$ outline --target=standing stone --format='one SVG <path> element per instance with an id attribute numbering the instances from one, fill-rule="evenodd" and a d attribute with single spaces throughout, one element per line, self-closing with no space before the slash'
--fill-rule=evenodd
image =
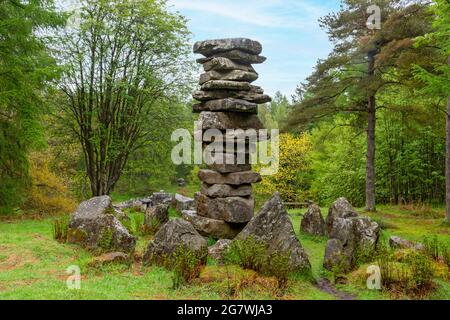
<path id="1" fill-rule="evenodd" d="M 325 222 L 321 213 L 320 207 L 314 203 L 308 205 L 308 211 L 304 215 L 302 220 L 300 229 L 303 233 L 312 235 L 317 236 L 322 236 L 326 234 Z"/>
<path id="2" fill-rule="evenodd" d="M 356 217 L 357 215 L 353 208 L 346 198 L 342 197 L 336 200 L 329 209 L 327 218 L 326 219 L 326 223 L 328 235 L 332 232 L 333 224 L 335 218 L 343 218 Z"/>
<path id="3" fill-rule="evenodd" d="M 284 253 L 290 255 L 290 266 L 292 271 L 303 271 L 311 267 L 308 257 L 296 235 L 291 221 L 285 208 L 277 191 L 263 206 L 258 214 L 252 218 L 252 219 L 243 230 L 235 239 L 244 239 L 253 236 L 259 242 L 265 244 L 268 254 L 277 253 Z"/>
<path id="4" fill-rule="evenodd" d="M 183 210 L 183 218 L 191 222 L 195 229 L 203 235 L 219 239 L 232 239 L 253 218 L 254 203 L 251 184 L 261 181 L 260 175 L 252 171 L 250 155 L 256 151 L 256 142 L 268 139 L 262 123 L 257 116 L 258 104 L 271 101 L 270 97 L 264 94 L 263 88 L 250 84 L 258 78 L 258 74 L 250 64 L 261 63 L 267 58 L 260 56 L 262 48 L 259 42 L 244 38 L 199 41 L 194 44 L 194 52 L 206 56 L 196 60 L 202 64 L 205 71 L 199 78 L 200 89 L 193 93 L 193 98 L 201 102 L 193 105 L 193 112 L 200 112 L 199 124 L 194 133 L 195 141 L 201 141 L 208 170 L 201 169 L 198 175 L 202 183 L 201 191 L 195 196 L 196 210 Z"/>

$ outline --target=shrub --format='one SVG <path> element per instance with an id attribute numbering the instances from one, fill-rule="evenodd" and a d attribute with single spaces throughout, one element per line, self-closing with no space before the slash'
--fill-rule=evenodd
<path id="1" fill-rule="evenodd" d="M 108 228 L 109 229 L 105 229 L 101 232 L 100 237 L 98 241 L 98 250 L 102 252 L 110 250 L 112 248 L 113 240 L 113 234 L 112 230 Z"/>
<path id="2" fill-rule="evenodd" d="M 425 251 L 432 259 L 437 260 L 439 256 L 439 249 L 440 245 L 437 236 L 434 236 L 430 237 L 424 237 L 423 242 L 423 243 L 425 247 Z"/>
<path id="3" fill-rule="evenodd" d="M 290 264 L 290 253 L 279 252 L 281 253 L 275 253 L 270 256 L 266 265 L 264 272 L 270 276 L 274 276 L 277 280 L 278 295 L 281 296 L 283 295 L 288 286 L 289 275 L 291 271 Z"/>
<path id="4" fill-rule="evenodd" d="M 53 239 L 57 241 L 63 243 L 67 242 L 68 228 L 68 219 L 60 218 L 59 219 L 55 219 L 53 222 Z"/>
<path id="5" fill-rule="evenodd" d="M 234 240 L 225 255 L 225 259 L 226 263 L 232 264 L 236 264 L 240 266 L 245 269 L 249 269 L 254 270 L 258 272 L 261 271 L 266 259 L 266 249 L 265 245 L 259 242 L 251 235 L 244 239 L 240 239 Z"/>
<path id="6" fill-rule="evenodd" d="M 190 283 L 194 279 L 199 277 L 202 268 L 205 263 L 206 253 L 201 253 L 199 254 L 191 250 L 183 245 L 179 245 L 175 250 L 165 261 L 165 266 L 173 270 L 174 274 L 173 279 L 173 288 L 176 289 L 186 283 Z"/>

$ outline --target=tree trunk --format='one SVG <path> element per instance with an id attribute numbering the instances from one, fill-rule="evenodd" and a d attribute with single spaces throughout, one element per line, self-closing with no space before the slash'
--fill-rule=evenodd
<path id="1" fill-rule="evenodd" d="M 376 116 L 376 103 L 375 94 L 373 93 L 369 96 L 368 101 L 367 111 L 368 117 L 367 140 L 366 172 L 366 210 L 371 212 L 376 211 L 375 204 L 375 138 Z M 368 73 L 369 77 L 374 76 L 374 71 L 375 57 L 374 53 L 369 53 L 368 58 Z"/>
<path id="2" fill-rule="evenodd" d="M 450 97 L 448 97 L 447 107 L 446 114 L 446 173 L 445 171 L 446 179 L 446 221 L 450 223 Z M 450 55 L 448 58 L 448 64 L 450 67 Z"/>

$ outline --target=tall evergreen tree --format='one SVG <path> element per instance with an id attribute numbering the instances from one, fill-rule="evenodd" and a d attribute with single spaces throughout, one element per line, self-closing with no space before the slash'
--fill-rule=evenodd
<path id="1" fill-rule="evenodd" d="M 319 20 L 322 27 L 326 29 L 330 39 L 335 44 L 334 49 L 327 59 L 319 61 L 314 72 L 307 80 L 300 93 L 302 99 L 294 108 L 295 112 L 290 116 L 289 126 L 296 126 L 321 120 L 337 113 L 357 113 L 361 119 L 365 116 L 367 135 L 366 173 L 366 210 L 375 212 L 375 142 L 376 112 L 378 107 L 376 99 L 378 92 L 385 89 L 390 85 L 400 85 L 396 72 L 392 73 L 393 68 L 401 66 L 406 56 L 413 60 L 409 55 L 412 50 L 412 39 L 426 33 L 430 27 L 430 15 L 426 9 L 427 5 L 417 1 L 411 1 L 405 6 L 405 1 L 395 0 L 383 0 L 377 2 L 380 13 L 380 28 L 374 24 L 369 28 L 370 17 L 374 12 L 368 9 L 372 5 L 371 1 L 355 0 L 344 0 L 339 12 L 329 14 Z M 418 53 L 414 57 L 421 57 Z"/>

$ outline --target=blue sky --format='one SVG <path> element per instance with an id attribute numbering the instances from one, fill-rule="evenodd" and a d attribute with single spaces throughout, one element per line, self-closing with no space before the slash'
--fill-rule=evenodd
<path id="1" fill-rule="evenodd" d="M 294 93 L 296 86 L 300 83 L 312 72 L 317 59 L 326 57 L 330 51 L 332 47 L 325 32 L 321 30 L 317 21 L 319 17 L 339 9 L 339 0 L 314 1 L 310 0 L 168 0 L 172 10 L 178 11 L 189 20 L 188 26 L 193 35 L 193 42 L 200 40 L 220 38 L 239 37 L 250 38 L 261 42 L 263 49 L 262 55 L 266 56 L 267 60 L 262 64 L 254 65 L 260 76 L 255 84 L 262 86 L 267 93 L 272 96 L 276 91 L 280 91 L 289 97 Z"/>

